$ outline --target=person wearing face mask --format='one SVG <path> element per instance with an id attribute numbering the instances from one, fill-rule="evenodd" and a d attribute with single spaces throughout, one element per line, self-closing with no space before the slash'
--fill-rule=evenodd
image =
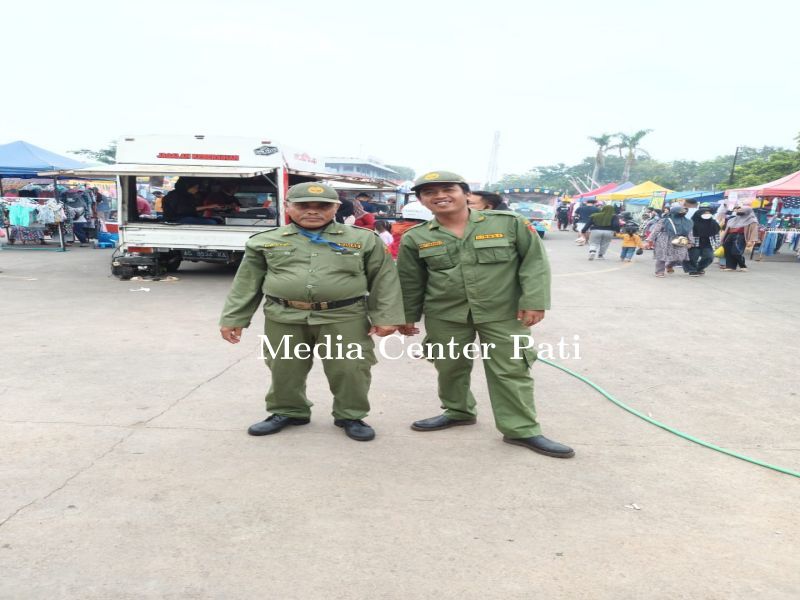
<path id="1" fill-rule="evenodd" d="M 740 206 L 735 209 L 734 214 L 727 222 L 725 229 L 722 234 L 722 243 L 724 247 L 726 265 L 723 271 L 736 271 L 738 267 L 743 273 L 747 271 L 745 259 L 745 253 L 753 248 L 759 237 L 758 222 L 752 208 L 748 206 Z"/>
<path id="2" fill-rule="evenodd" d="M 700 276 L 704 274 L 707 267 L 713 263 L 714 251 L 720 244 L 719 234 L 720 228 L 709 203 L 703 203 L 692 216 L 694 244 L 688 249 L 689 259 L 684 264 L 684 269 L 691 276 Z"/>
<path id="3" fill-rule="evenodd" d="M 672 273 L 675 265 L 682 265 L 689 257 L 688 250 L 692 243 L 691 239 L 694 223 L 685 217 L 686 209 L 681 206 L 674 206 L 669 209 L 669 215 L 659 220 L 652 228 L 650 241 L 655 253 L 655 277 L 665 277 L 665 272 Z"/>

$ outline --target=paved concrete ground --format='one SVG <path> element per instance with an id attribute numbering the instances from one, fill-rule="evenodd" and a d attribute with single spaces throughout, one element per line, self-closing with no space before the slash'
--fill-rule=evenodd
<path id="1" fill-rule="evenodd" d="M 372 424 L 379 433 L 374 443 L 353 443 L 331 424 L 329 391 L 317 365 L 308 388 L 316 403 L 313 424 L 266 438 L 247 437 L 246 426 L 264 417 L 262 401 L 268 380 L 252 329 L 237 348 L 220 341 L 215 323 L 231 277 L 230 271 L 206 265 L 189 265 L 175 282 L 121 282 L 108 277 L 109 251 L 76 248 L 66 253 L 0 251 L 0 313 L 3 317 L 0 392 L 0 598 L 273 598 L 277 599 L 380 598 L 610 598 L 797 598 L 800 590 L 800 480 L 695 446 L 627 414 L 581 383 L 546 365 L 536 364 L 537 402 L 546 435 L 576 447 L 575 460 L 555 460 L 501 442 L 492 422 L 483 373 L 476 369 L 474 387 L 482 415 L 477 426 L 424 434 L 409 430 L 411 420 L 438 414 L 433 367 L 419 360 L 382 361 L 374 371 Z M 677 274 L 656 280 L 648 254 L 626 267 L 613 260 L 590 263 L 568 233 L 551 232 L 547 243 L 554 270 L 554 308 L 535 332 L 542 342 L 580 335 L 581 359 L 564 362 L 638 409 L 691 434 L 778 465 L 800 470 L 800 436 L 796 374 L 800 265 L 776 260 L 756 264 L 747 275 L 711 270 L 703 280 Z"/>

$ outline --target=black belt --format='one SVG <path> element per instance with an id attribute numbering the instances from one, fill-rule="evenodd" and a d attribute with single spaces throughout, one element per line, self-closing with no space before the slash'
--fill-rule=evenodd
<path id="1" fill-rule="evenodd" d="M 286 307 L 290 307 L 303 310 L 311 310 L 316 311 L 333 309 L 351 305 L 363 300 L 366 297 L 362 296 L 347 299 L 334 301 L 320 302 L 293 301 L 267 295 L 266 297 L 274 302 Z"/>

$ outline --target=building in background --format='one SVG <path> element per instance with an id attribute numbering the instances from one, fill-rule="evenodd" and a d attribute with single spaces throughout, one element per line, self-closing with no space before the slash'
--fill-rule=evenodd
<path id="1" fill-rule="evenodd" d="M 324 159 L 325 167 L 335 173 L 345 175 L 353 175 L 387 180 L 400 183 L 403 179 L 401 175 L 396 171 L 384 165 L 378 160 L 372 157 L 361 158 L 343 157 L 328 157 Z"/>

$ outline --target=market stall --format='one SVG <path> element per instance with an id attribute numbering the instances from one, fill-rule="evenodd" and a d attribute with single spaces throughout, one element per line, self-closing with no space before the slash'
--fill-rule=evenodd
<path id="1" fill-rule="evenodd" d="M 666 195 L 672 191 L 651 181 L 647 181 L 637 185 L 632 185 L 625 188 L 598 195 L 595 199 L 605 202 L 612 202 L 621 206 L 626 210 L 635 214 L 641 213 L 647 206 L 657 208 L 661 208 L 664 203 Z M 640 203 L 633 203 L 638 200 Z"/>
<path id="2" fill-rule="evenodd" d="M 598 195 L 610 193 L 627 189 L 628 188 L 633 187 L 634 183 L 628 182 L 621 183 L 611 182 L 613 183 L 606 184 L 597 188 L 576 196 L 571 197 L 577 201 L 596 200 Z"/>
<path id="3" fill-rule="evenodd" d="M 717 203 L 723 200 L 724 196 L 724 192 L 704 191 L 685 191 L 681 192 L 670 192 L 665 194 L 664 199 L 668 204 L 676 201 L 695 200 L 699 203 L 702 202 Z M 652 200 L 652 197 L 636 198 L 630 199 L 625 201 L 626 206 L 649 206 Z"/>
<path id="4" fill-rule="evenodd" d="M 4 194 L 2 182 L 4 178 L 28 179 L 38 177 L 38 172 L 78 168 L 86 166 L 82 162 L 62 156 L 23 141 L 18 141 L 0 146 L 0 227 L 5 242 L 18 243 L 15 247 L 24 247 L 29 243 L 44 244 L 47 237 L 58 238 L 58 248 L 34 248 L 65 251 L 64 224 L 70 219 L 62 203 L 58 201 L 58 182 L 53 178 L 53 193 L 46 195 L 42 193 L 38 194 L 31 190 L 18 191 L 13 196 Z"/>
<path id="5" fill-rule="evenodd" d="M 739 204 L 745 204 L 753 206 L 758 217 L 760 225 L 760 243 L 755 250 L 758 254 L 757 261 L 764 256 L 771 256 L 778 253 L 782 247 L 790 247 L 800 259 L 800 170 L 773 181 L 755 186 L 726 190 L 726 203 L 729 208 Z"/>

